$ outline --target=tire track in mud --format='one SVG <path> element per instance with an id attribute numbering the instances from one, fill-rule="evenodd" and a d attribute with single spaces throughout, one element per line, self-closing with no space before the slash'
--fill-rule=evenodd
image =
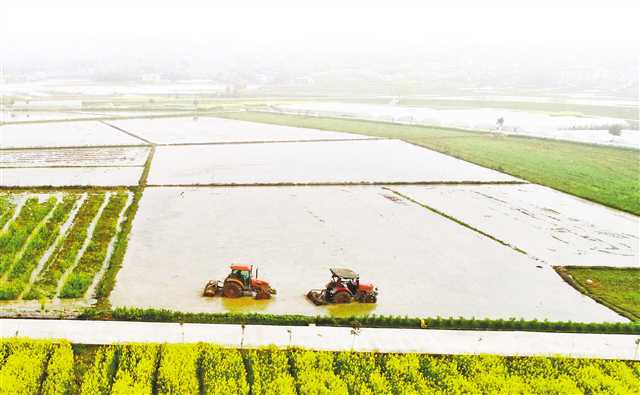
<path id="1" fill-rule="evenodd" d="M 106 192 L 102 203 L 99 209 L 88 228 L 86 236 L 82 246 L 76 255 L 73 264 L 63 273 L 58 282 L 53 300 L 58 300 L 63 287 L 68 277 L 76 267 L 80 261 L 92 239 L 97 223 L 109 201 L 112 194 L 112 192 Z"/>

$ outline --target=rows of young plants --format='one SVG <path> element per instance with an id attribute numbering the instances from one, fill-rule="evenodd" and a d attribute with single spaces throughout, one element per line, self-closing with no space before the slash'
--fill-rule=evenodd
<path id="1" fill-rule="evenodd" d="M 98 193 L 91 193 L 86 198 L 79 209 L 73 223 L 66 236 L 50 257 L 44 268 L 41 272 L 30 291 L 25 297 L 25 299 L 53 298 L 56 294 L 57 288 L 61 278 L 66 271 L 73 266 L 83 244 L 86 240 L 91 223 L 97 214 L 104 200 L 104 194 Z"/>
<path id="2" fill-rule="evenodd" d="M 62 227 L 67 220 L 75 204 L 79 197 L 75 194 L 67 194 L 63 198 L 61 202 L 53 209 L 53 213 L 27 244 L 22 254 L 15 263 L 7 275 L 0 284 L 0 299 L 15 299 L 22 293 L 29 284 L 31 279 L 31 275 L 41 259 L 58 237 Z"/>
<path id="3" fill-rule="evenodd" d="M 0 300 L 31 299 L 50 299 L 55 297 L 72 298 L 81 297 L 85 295 L 107 258 L 110 244 L 114 241 L 121 215 L 129 199 L 129 194 L 124 192 L 100 192 L 92 191 L 87 193 L 75 192 L 65 192 L 34 195 L 27 194 L 23 205 L 16 204 L 9 194 L 0 195 L 0 221 L 6 225 L 0 227 Z"/>
<path id="4" fill-rule="evenodd" d="M 0 229 L 2 229 L 6 224 L 14 215 L 16 208 L 16 204 L 11 201 L 7 195 L 0 195 Z"/>
<path id="5" fill-rule="evenodd" d="M 179 344 L 175 345 L 131 344 L 102 346 L 88 351 L 86 347 L 78 349 L 75 357 L 69 343 L 0 339 L 0 393 L 87 394 L 131 393 L 140 394 L 414 394 L 449 393 L 487 394 L 492 393 L 535 394 L 625 394 L 640 393 L 640 362 L 605 360 L 529 357 L 474 356 L 470 355 L 450 356 L 411 354 L 385 354 L 344 352 L 336 353 L 294 349 L 282 350 L 271 348 L 256 350 L 224 349 L 210 344 Z M 91 354 L 88 359 L 82 352 Z"/>
<path id="6" fill-rule="evenodd" d="M 109 247 L 117 232 L 117 226 L 122 212 L 129 198 L 128 194 L 124 193 L 112 194 L 99 219 L 93 232 L 93 236 L 87 248 L 77 264 L 73 269 L 62 288 L 60 296 L 64 298 L 76 298 L 84 296 L 88 289 L 92 283 L 95 276 L 103 265 L 108 253 Z"/>
<path id="7" fill-rule="evenodd" d="M 31 197 L 26 201 L 15 220 L 10 223 L 7 229 L 0 234 L 0 251 L 3 251 L 0 255 L 0 275 L 4 277 L 8 271 L 12 269 L 14 263 L 19 256 L 33 232 L 57 203 L 56 196 L 52 196 L 42 203 L 38 197 Z"/>

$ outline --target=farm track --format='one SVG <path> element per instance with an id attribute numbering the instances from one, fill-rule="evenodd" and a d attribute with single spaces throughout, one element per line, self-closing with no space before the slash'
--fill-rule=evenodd
<path id="1" fill-rule="evenodd" d="M 563 356 L 573 358 L 594 358 L 639 361 L 640 357 L 640 348 L 635 342 L 639 336 L 616 334 L 554 333 L 506 331 L 366 328 L 356 329 L 348 327 L 206 324 L 68 320 L 62 321 L 35 319 L 5 319 L 0 329 L 0 337 L 26 337 L 36 339 L 65 339 L 73 343 L 97 345 L 119 343 L 214 343 L 224 347 L 252 349 L 273 346 L 284 349 L 294 347 L 326 351 L 348 351 L 390 353 L 420 353 L 453 355 L 488 354 L 507 356 Z"/>
<path id="2" fill-rule="evenodd" d="M 60 248 L 65 238 L 69 236 L 69 231 L 76 218 L 78 212 L 80 208 L 84 203 L 87 198 L 87 194 L 83 193 L 76 201 L 73 208 L 64 224 L 61 227 L 55 241 L 51 244 L 43 256 L 42 256 L 37 265 L 32 272 L 30 277 L 29 282 L 18 298 L 20 300 L 30 291 L 36 280 L 49 261 L 52 255 Z"/>
<path id="3" fill-rule="evenodd" d="M 102 214 L 109 201 L 112 192 L 106 192 L 102 203 L 98 211 L 89 226 L 85 239 L 81 248 L 78 252 L 74 259 L 73 263 L 62 275 L 58 282 L 55 293 L 54 299 L 59 299 L 63 287 L 66 282 L 68 277 L 73 271 L 80 261 L 91 241 L 93 236 L 94 231 L 98 221 Z"/>

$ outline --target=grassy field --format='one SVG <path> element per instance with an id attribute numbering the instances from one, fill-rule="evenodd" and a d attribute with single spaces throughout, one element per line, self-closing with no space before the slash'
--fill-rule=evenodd
<path id="1" fill-rule="evenodd" d="M 344 394 L 521 393 L 621 394 L 640 393 L 640 363 L 634 362 L 536 357 L 454 356 L 408 354 L 381 354 L 346 352 L 334 353 L 294 349 L 280 350 L 273 348 L 258 350 L 223 349 L 212 344 L 124 344 L 95 347 L 73 346 L 63 341 L 34 341 L 22 339 L 0 340 L 0 393 L 85 394 Z"/>
<path id="2" fill-rule="evenodd" d="M 636 321 L 640 321 L 640 269 L 632 268 L 611 268 L 599 267 L 595 268 L 585 267 L 567 267 L 558 269 L 563 277 L 567 280 L 579 290 L 584 293 L 619 312 L 631 319 Z M 567 279 L 566 274 L 572 276 Z"/>
<path id="3" fill-rule="evenodd" d="M 217 115 L 226 118 L 293 126 L 354 133 L 377 137 L 397 138 L 521 178 L 640 216 L 640 152 L 636 150 L 607 147 L 523 137 L 497 136 L 454 129 L 404 125 L 367 121 L 310 117 L 253 112 L 241 112 Z"/>

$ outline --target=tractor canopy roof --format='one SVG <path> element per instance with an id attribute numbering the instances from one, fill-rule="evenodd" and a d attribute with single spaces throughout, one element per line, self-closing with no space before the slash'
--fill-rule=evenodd
<path id="1" fill-rule="evenodd" d="M 231 270 L 250 271 L 251 271 L 251 266 L 247 265 L 238 264 L 234 264 L 230 266 Z"/>
<path id="2" fill-rule="evenodd" d="M 347 268 L 330 268 L 332 275 L 349 280 L 351 279 L 355 279 L 360 278 L 358 274 L 352 270 Z"/>

